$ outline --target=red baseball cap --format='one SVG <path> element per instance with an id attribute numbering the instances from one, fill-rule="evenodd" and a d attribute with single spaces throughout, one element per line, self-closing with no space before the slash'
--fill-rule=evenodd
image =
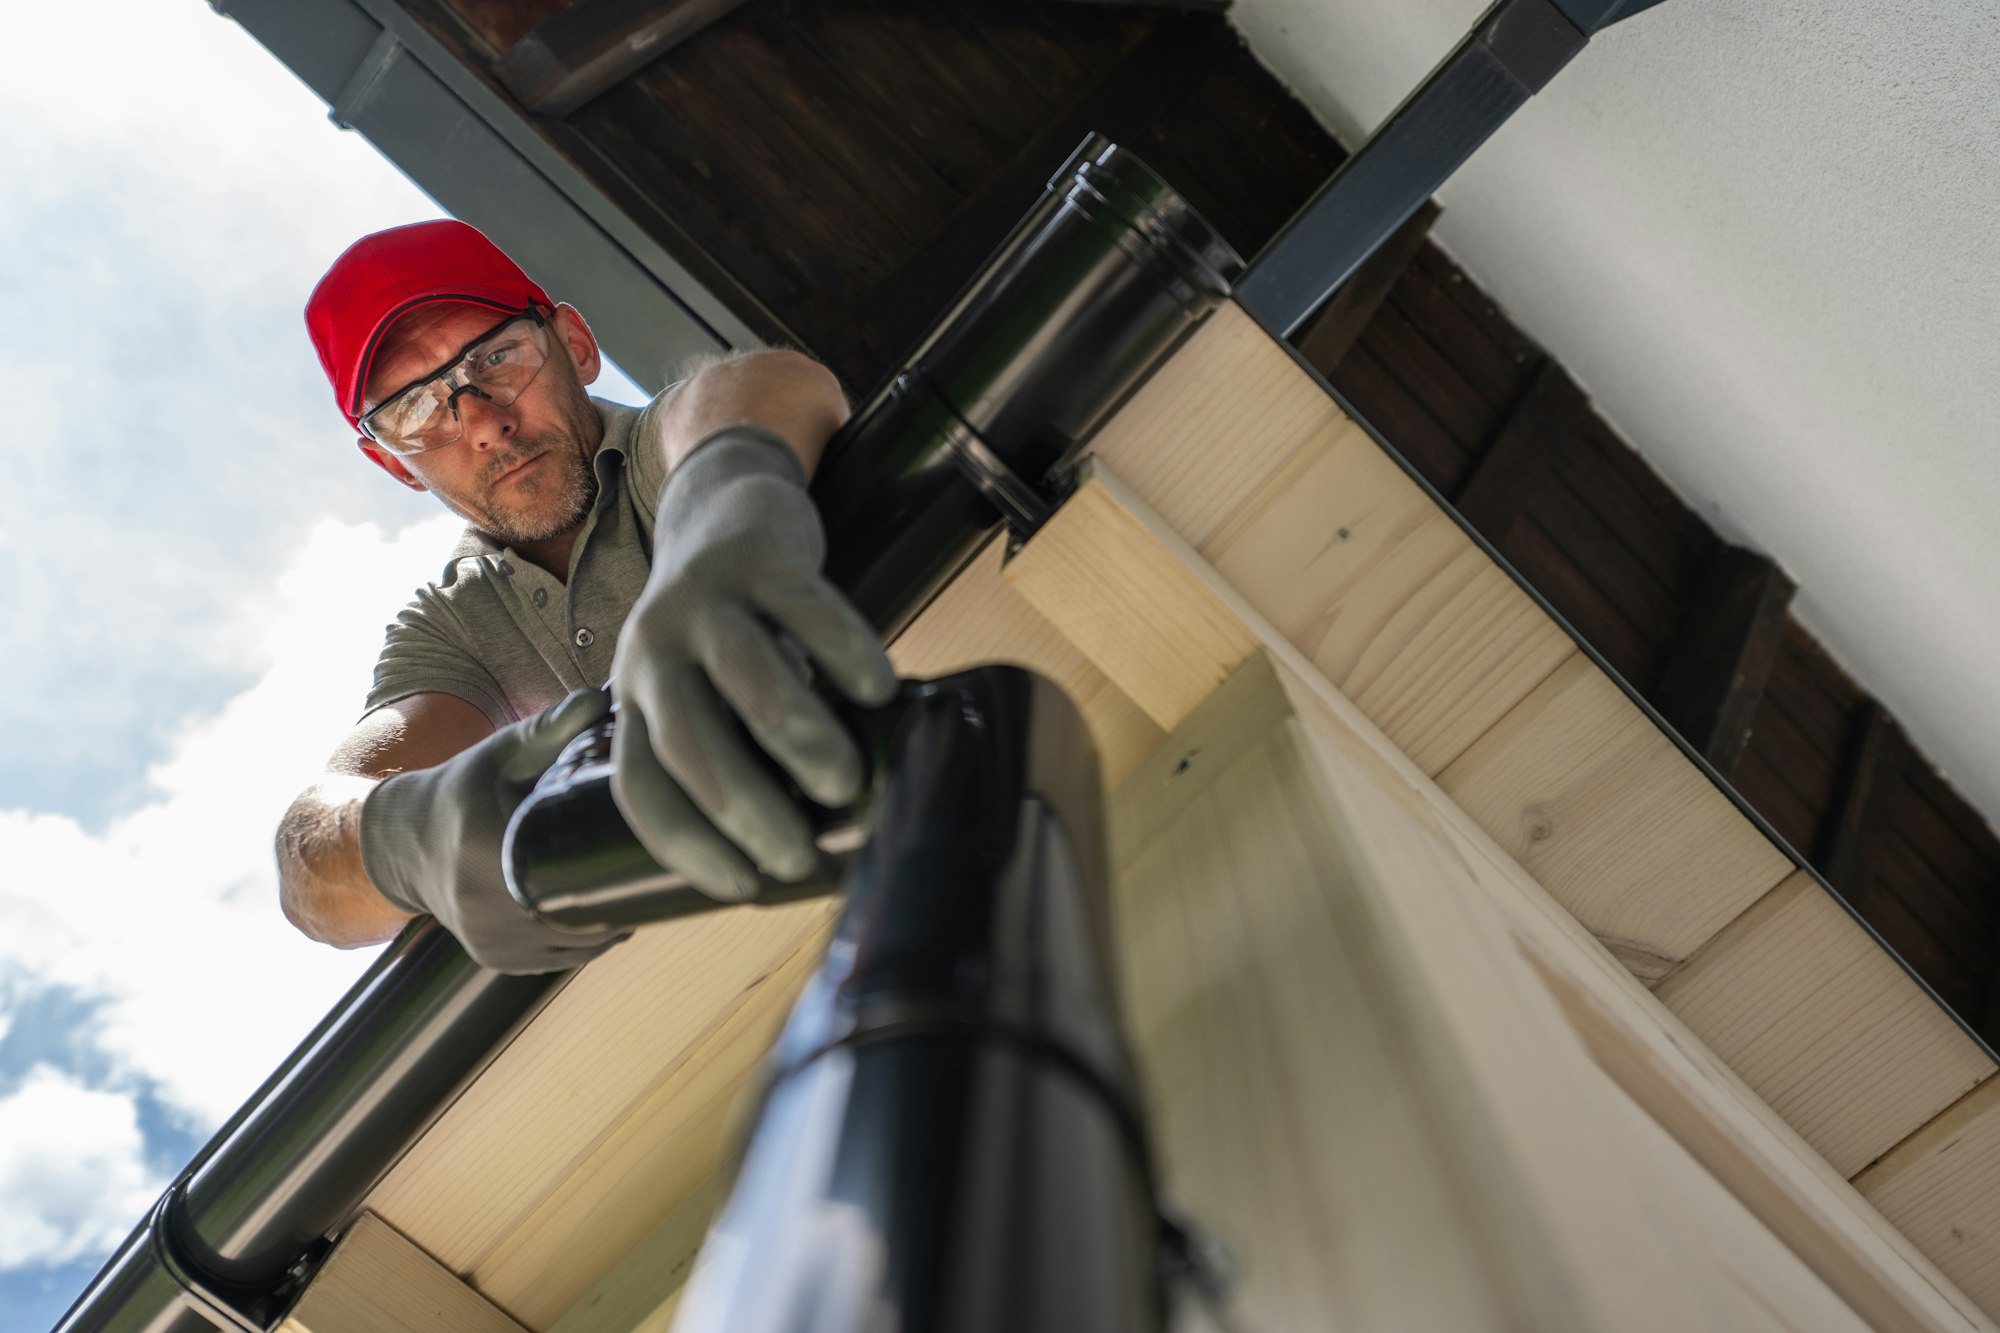
<path id="1" fill-rule="evenodd" d="M 344 415 L 357 430 L 365 385 L 382 338 L 399 318 L 422 305 L 456 301 L 502 312 L 520 311 L 530 305 L 554 306 L 547 293 L 479 230 L 458 220 L 440 219 L 387 229 L 361 238 L 339 256 L 314 288 L 305 308 L 305 321 L 321 363 Z"/>

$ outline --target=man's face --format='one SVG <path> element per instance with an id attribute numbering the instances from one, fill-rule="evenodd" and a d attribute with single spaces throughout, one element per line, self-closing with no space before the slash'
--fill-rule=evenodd
<path id="1" fill-rule="evenodd" d="M 594 498 L 597 480 L 590 462 L 602 440 L 602 424 L 584 389 L 599 371 L 599 352 L 587 327 L 571 308 L 563 305 L 549 318 L 549 361 L 515 401 L 503 407 L 472 392 L 457 397 L 461 434 L 455 442 L 418 454 L 398 457 L 365 438 L 358 442 L 372 459 L 408 486 L 433 491 L 448 508 L 505 544 L 518 547 L 558 537 L 580 523 Z M 495 310 L 458 303 L 441 303 L 417 308 L 394 325 L 385 337 L 364 390 L 363 413 L 448 363 L 502 320 Z"/>

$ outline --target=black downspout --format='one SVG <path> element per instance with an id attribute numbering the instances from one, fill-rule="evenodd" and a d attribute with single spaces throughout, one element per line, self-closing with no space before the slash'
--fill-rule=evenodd
<path id="1" fill-rule="evenodd" d="M 769 1063 L 769 1082 L 733 1195 L 704 1245 L 675 1323 L 676 1333 L 855 1333 L 889 1327 L 969 1333 L 1137 1333 L 1164 1327 L 1163 1239 L 1136 1085 L 1117 1012 L 1100 775 L 1085 721 L 1059 687 L 1018 667 L 985 667 L 926 684 L 898 709 L 871 836 L 848 883 L 846 908 L 824 964 L 803 993 Z"/>

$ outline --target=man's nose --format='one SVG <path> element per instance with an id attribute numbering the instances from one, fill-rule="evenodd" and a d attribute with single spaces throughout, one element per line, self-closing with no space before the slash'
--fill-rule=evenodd
<path id="1" fill-rule="evenodd" d="M 518 426 L 511 405 L 502 408 L 481 391 L 469 387 L 456 395 L 454 405 L 458 414 L 461 436 L 473 448 L 483 450 L 507 444 Z"/>

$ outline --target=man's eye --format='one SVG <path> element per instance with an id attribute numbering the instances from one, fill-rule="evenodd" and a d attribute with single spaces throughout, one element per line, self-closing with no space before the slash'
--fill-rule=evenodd
<path id="1" fill-rule="evenodd" d="M 483 369 L 490 369 L 503 366 L 516 359 L 520 349 L 519 343 L 510 342 L 501 346 L 489 348 L 479 355 L 478 365 Z"/>

